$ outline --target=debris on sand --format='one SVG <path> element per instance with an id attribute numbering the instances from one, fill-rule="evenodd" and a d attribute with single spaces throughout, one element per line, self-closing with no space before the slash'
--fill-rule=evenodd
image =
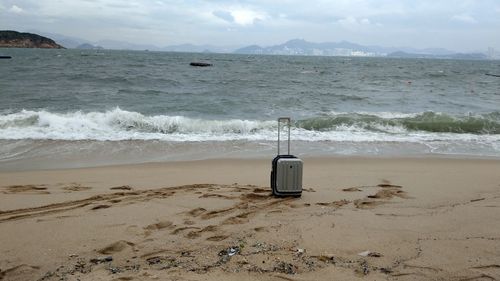
<path id="1" fill-rule="evenodd" d="M 382 257 L 382 254 L 381 254 L 377 252 L 365 251 L 357 254 L 360 256 L 367 257 Z"/>
<path id="2" fill-rule="evenodd" d="M 281 261 L 277 263 L 274 268 L 274 271 L 277 272 L 288 274 L 296 274 L 298 269 L 297 266 L 296 266 L 292 264 Z"/>
<path id="3" fill-rule="evenodd" d="M 90 262 L 94 264 L 104 263 L 105 262 L 109 262 L 113 261 L 113 257 L 111 256 L 105 256 L 107 257 L 102 257 L 94 258 L 90 259 Z"/>
<path id="4" fill-rule="evenodd" d="M 234 247 L 230 247 L 219 252 L 218 255 L 220 258 L 219 262 L 221 263 L 225 263 L 229 261 L 231 257 L 241 252 L 241 248 L 238 246 L 232 246 Z"/>

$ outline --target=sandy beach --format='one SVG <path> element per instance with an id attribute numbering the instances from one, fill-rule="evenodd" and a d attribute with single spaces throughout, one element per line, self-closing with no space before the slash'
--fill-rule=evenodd
<path id="1" fill-rule="evenodd" d="M 145 164 L 73 169 L 0 172 L 0 280 L 500 280 L 500 160 L 424 158 L 407 159 L 351 158 L 304 158 L 304 191 L 301 198 L 275 198 L 270 195 L 269 180 L 270 160 L 213 160 Z"/>

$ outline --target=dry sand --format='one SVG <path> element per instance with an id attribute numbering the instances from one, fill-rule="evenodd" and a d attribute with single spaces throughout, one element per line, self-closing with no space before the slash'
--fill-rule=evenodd
<path id="1" fill-rule="evenodd" d="M 0 280 L 358 280 L 500 280 L 500 160 L 407 159 L 325 158 L 321 159 L 304 159 L 304 191 L 301 198 L 274 198 L 270 195 L 269 182 L 270 160 L 215 160 L 58 170 L 0 173 Z"/>

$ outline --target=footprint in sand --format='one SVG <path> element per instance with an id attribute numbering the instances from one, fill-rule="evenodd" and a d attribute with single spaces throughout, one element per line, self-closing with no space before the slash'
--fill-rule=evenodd
<path id="1" fill-rule="evenodd" d="M 250 201 L 261 200 L 267 200 L 271 198 L 268 194 L 250 193 L 248 194 L 244 194 L 240 197 L 243 199 L 250 200 Z"/>
<path id="2" fill-rule="evenodd" d="M 219 194 L 213 193 L 207 193 L 209 194 L 204 194 L 198 197 L 201 198 L 214 198 L 231 199 L 235 199 L 236 197 Z"/>
<path id="3" fill-rule="evenodd" d="M 271 193 L 271 190 L 267 189 L 259 188 L 254 188 L 253 191 L 255 193 Z"/>
<path id="4" fill-rule="evenodd" d="M 297 208 L 308 207 L 311 205 L 308 203 L 303 203 L 299 204 L 291 203 L 284 203 L 291 208 L 295 209 Z"/>
<path id="5" fill-rule="evenodd" d="M 338 208 L 348 204 L 351 202 L 347 200 L 338 200 L 340 201 L 326 202 L 320 202 L 316 203 L 316 205 L 328 207 L 334 207 Z"/>
<path id="6" fill-rule="evenodd" d="M 199 207 L 201 208 L 196 208 L 186 213 L 191 216 L 196 217 L 206 212 L 207 210 L 203 208 Z"/>
<path id="7" fill-rule="evenodd" d="M 119 241 L 113 243 L 97 251 L 98 253 L 103 254 L 112 254 L 123 251 L 125 249 L 129 247 L 131 247 L 135 245 L 134 243 L 123 240 L 119 240 Z"/>
<path id="8" fill-rule="evenodd" d="M 91 188 L 92 187 L 84 186 L 83 186 L 79 184 L 74 183 L 64 187 L 61 189 L 68 191 L 79 191 L 90 190 Z"/>
<path id="9" fill-rule="evenodd" d="M 218 226 L 214 225 L 210 225 L 206 227 L 205 227 L 198 232 L 214 232 L 218 230 L 219 228 Z"/>
<path id="10" fill-rule="evenodd" d="M 140 226 L 135 225 L 131 225 L 127 227 L 126 226 L 125 233 L 132 235 L 138 236 L 143 234 L 143 230 L 145 229 L 138 227 Z"/>
<path id="11" fill-rule="evenodd" d="M 391 187 L 396 188 L 402 188 L 402 186 L 397 185 L 393 185 L 390 181 L 386 179 L 382 179 L 382 183 L 377 185 L 379 187 L 388 188 L 386 187 L 393 188 Z"/>
<path id="12" fill-rule="evenodd" d="M 149 226 L 143 227 L 144 231 L 145 229 L 144 236 L 149 236 L 154 231 L 158 231 L 164 229 L 170 229 L 174 227 L 172 222 L 168 221 L 163 221 L 156 223 L 148 225 Z"/>
<path id="13" fill-rule="evenodd" d="M 200 237 L 204 232 L 214 232 L 218 230 L 220 228 L 214 225 L 210 225 L 200 230 L 191 231 L 188 233 L 187 233 L 185 237 L 192 239 Z"/>
<path id="14" fill-rule="evenodd" d="M 205 240 L 209 241 L 218 242 L 218 241 L 222 241 L 228 238 L 230 236 L 226 235 L 217 235 L 209 237 Z"/>
<path id="15" fill-rule="evenodd" d="M 384 189 L 377 192 L 376 194 L 367 196 L 368 198 L 381 199 L 390 199 L 394 197 L 397 197 L 406 199 L 408 198 L 407 193 L 399 189 L 390 188 L 392 189 Z"/>
<path id="16" fill-rule="evenodd" d="M 123 185 L 125 186 L 121 186 L 111 187 L 110 190 L 132 190 L 133 188 L 127 185 Z"/>
<path id="17" fill-rule="evenodd" d="M 349 192 L 358 192 L 363 191 L 359 188 L 357 187 L 350 187 L 352 188 L 348 188 L 342 189 L 342 191 Z"/>
<path id="18" fill-rule="evenodd" d="M 192 231 L 188 232 L 185 236 L 186 238 L 193 239 L 200 237 L 202 235 L 197 231 Z"/>
<path id="19" fill-rule="evenodd" d="M 216 210 L 205 213 L 200 217 L 205 220 L 220 216 L 226 214 L 226 213 L 234 211 L 237 208 L 235 207 L 231 207 L 229 208 Z"/>
<path id="20" fill-rule="evenodd" d="M 368 209 L 375 208 L 375 207 L 386 203 L 387 202 L 381 201 L 370 200 L 364 199 L 360 199 L 353 201 L 353 202 L 357 209 Z"/>
<path id="21" fill-rule="evenodd" d="M 144 227 L 145 230 L 150 230 L 152 231 L 157 230 L 161 230 L 167 228 L 171 228 L 173 224 L 172 222 L 168 221 L 162 221 L 157 223 L 156 223 L 148 225 L 149 226 Z"/>
<path id="22" fill-rule="evenodd" d="M 249 222 L 249 218 L 248 217 L 253 213 L 247 212 L 246 212 L 233 217 L 231 217 L 223 221 L 222 224 L 224 225 L 231 224 L 229 225 L 239 224 L 243 224 Z"/>
<path id="23" fill-rule="evenodd" d="M 50 192 L 46 191 L 47 189 L 48 188 L 43 185 L 13 185 L 5 187 L 4 193 L 7 194 L 28 193 L 26 194 L 50 194 Z"/>
<path id="24" fill-rule="evenodd" d="M 405 191 L 402 190 L 402 186 L 393 184 L 389 181 L 384 179 L 381 184 L 374 186 L 380 188 L 376 193 L 372 195 L 368 195 L 365 199 L 360 199 L 353 201 L 356 208 L 361 209 L 370 209 L 375 207 L 386 203 L 394 197 L 400 197 L 398 198 L 408 199 L 410 198 Z M 357 187 L 348 188 L 342 190 L 344 191 L 352 192 L 357 191 L 362 191 Z"/>
<path id="25" fill-rule="evenodd" d="M 388 183 L 382 183 L 384 184 L 380 184 L 376 185 L 379 187 L 386 188 L 401 188 L 403 187 L 399 185 L 395 185 Z"/>
<path id="26" fill-rule="evenodd" d="M 199 229 L 199 227 L 195 227 L 189 226 L 191 227 L 183 227 L 177 228 L 170 233 L 174 235 L 175 235 L 185 230 L 192 229 Z"/>
<path id="27" fill-rule="evenodd" d="M 256 227 L 253 229 L 254 231 L 259 232 L 266 231 L 267 229 L 267 227 L 262 226 L 260 227 Z"/>
<path id="28" fill-rule="evenodd" d="M 25 264 L 21 264 L 4 270 L 0 270 L 0 280 L 10 280 L 11 278 L 39 270 L 41 268 L 37 266 L 32 266 Z"/>
<path id="29" fill-rule="evenodd" d="M 96 210 L 109 208 L 111 207 L 110 205 L 100 204 L 101 205 L 97 205 L 91 208 L 91 210 Z"/>
<path id="30" fill-rule="evenodd" d="M 113 279 L 111 280 L 113 281 L 127 281 L 136 280 L 135 277 L 127 276 L 122 276 L 124 277 L 120 277 Z"/>

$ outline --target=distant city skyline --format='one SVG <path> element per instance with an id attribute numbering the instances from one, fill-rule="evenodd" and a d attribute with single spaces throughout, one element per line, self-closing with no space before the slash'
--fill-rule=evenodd
<path id="1" fill-rule="evenodd" d="M 199 45 L 204 44 L 241 47 L 254 44 L 265 46 L 279 44 L 293 38 L 299 38 L 314 42 L 337 42 L 345 40 L 365 45 L 424 48 L 444 48 L 459 52 L 488 52 L 491 48 L 500 50 L 500 1 L 492 0 L 473 1 L 469 0 L 414 1 L 410 0 L 371 0 L 309 1 L 287 0 L 280 1 L 248 0 L 237 1 L 225 0 L 216 1 L 202 0 L 184 1 L 162 0 L 129 1 L 111 0 L 59 1 L 11 0 L 0 0 L 0 29 L 9 29 L 23 32 L 33 30 L 82 38 L 91 41 L 114 40 L 160 47 L 187 43 Z"/>

